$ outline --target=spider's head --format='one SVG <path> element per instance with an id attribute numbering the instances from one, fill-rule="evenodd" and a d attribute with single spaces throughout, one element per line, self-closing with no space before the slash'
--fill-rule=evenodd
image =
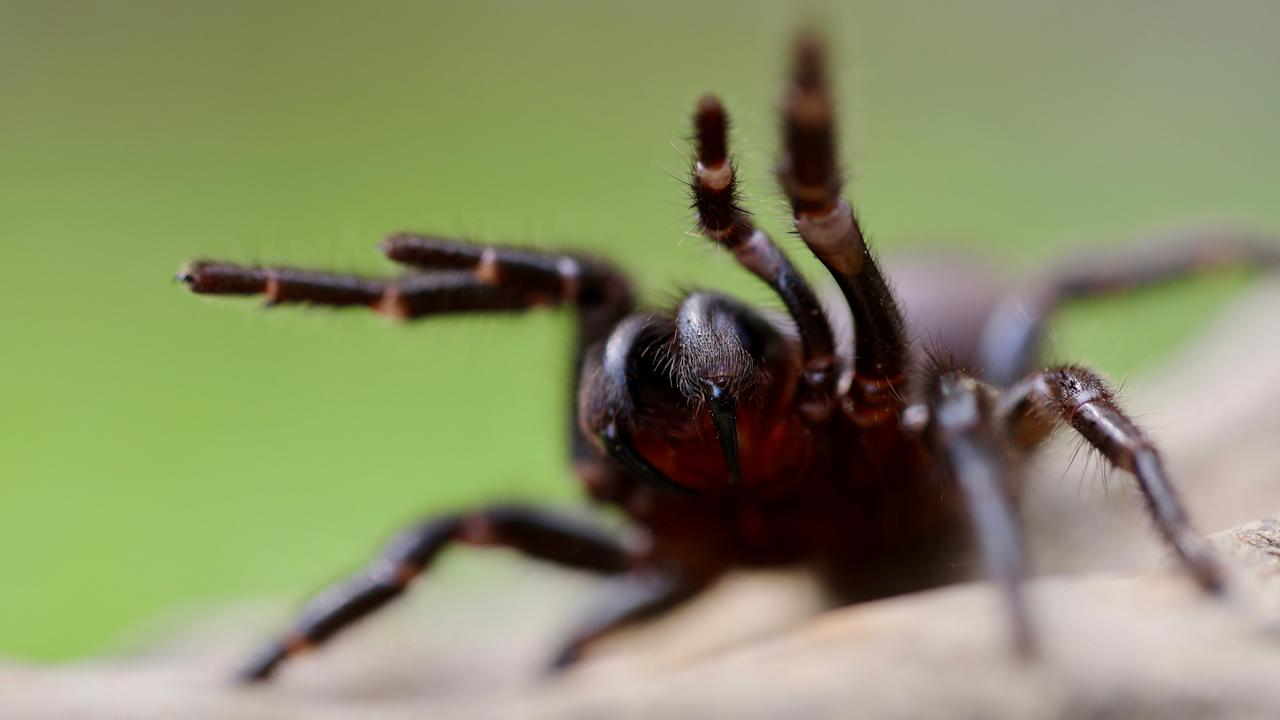
<path id="1" fill-rule="evenodd" d="M 740 302 L 716 293 L 695 292 L 682 301 L 672 316 L 653 318 L 631 348 L 627 364 L 627 400 L 623 428 L 636 454 L 674 484 L 699 491 L 714 491 L 738 486 L 757 487 L 771 481 L 778 412 L 795 395 L 797 373 L 792 345 L 780 330 Z"/>

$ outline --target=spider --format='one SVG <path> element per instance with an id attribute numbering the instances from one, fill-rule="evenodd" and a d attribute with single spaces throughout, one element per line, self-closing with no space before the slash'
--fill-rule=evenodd
<path id="1" fill-rule="evenodd" d="M 1029 657 L 1035 650 L 1034 626 L 1021 587 L 1027 569 L 1016 515 L 1021 463 L 1057 425 L 1069 426 L 1113 466 L 1134 476 L 1158 532 L 1195 583 L 1210 595 L 1223 591 L 1223 573 L 1206 543 L 1193 529 L 1151 440 L 1118 405 L 1108 382 L 1083 366 L 1036 367 L 1043 327 L 1055 310 L 1074 300 L 1128 291 L 1224 265 L 1280 266 L 1280 249 L 1248 234 L 1202 233 L 1134 257 L 1087 261 L 1043 276 L 1021 288 L 1001 287 L 953 268 L 922 282 L 904 273 L 896 293 L 873 255 L 841 184 L 823 40 L 803 32 L 796 38 L 782 105 L 783 147 L 775 173 L 794 215 L 794 230 L 838 285 L 845 308 L 827 308 L 790 260 L 741 205 L 728 146 L 728 116 L 720 101 L 708 94 L 696 104 L 690 189 L 701 233 L 773 289 L 788 317 L 771 317 L 717 291 L 692 291 L 670 309 L 638 309 L 629 280 L 609 263 L 586 255 L 473 243 L 419 234 L 392 234 L 381 246 L 387 257 L 413 270 L 394 279 L 196 259 L 177 275 L 196 294 L 263 295 L 269 305 L 362 306 L 403 321 L 447 313 L 520 311 L 543 306 L 569 306 L 576 311 L 575 407 L 570 455 L 591 500 L 620 509 L 643 541 L 629 543 L 577 519 L 526 505 L 494 505 L 430 517 L 395 537 L 368 567 L 308 604 L 293 627 L 258 653 L 238 677 L 265 681 L 288 659 L 323 642 L 397 598 L 450 545 L 505 547 L 544 561 L 608 577 L 601 601 L 572 631 L 552 660 L 554 669 L 573 665 L 599 638 L 690 601 L 730 569 L 804 565 L 819 573 L 837 605 L 896 594 L 954 581 L 957 550 L 975 542 L 987 573 L 1000 589 L 1014 653 Z M 847 350 L 833 321 L 843 312 L 854 330 Z"/>

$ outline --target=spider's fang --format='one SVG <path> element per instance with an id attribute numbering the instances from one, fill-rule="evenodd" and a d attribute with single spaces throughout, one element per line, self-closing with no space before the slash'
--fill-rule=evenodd
<path id="1" fill-rule="evenodd" d="M 704 397 L 715 428 L 716 434 L 730 474 L 730 484 L 739 484 L 741 480 L 741 471 L 736 412 L 737 404 L 736 398 L 719 385 L 709 382 L 705 387 Z"/>
<path id="2" fill-rule="evenodd" d="M 279 666 L 288 658 L 306 651 L 310 648 L 310 644 L 303 638 L 299 636 L 292 636 L 280 641 L 273 642 L 262 650 L 256 657 L 235 676 L 236 682 L 243 684 L 253 684 L 265 682 L 271 678 Z"/>

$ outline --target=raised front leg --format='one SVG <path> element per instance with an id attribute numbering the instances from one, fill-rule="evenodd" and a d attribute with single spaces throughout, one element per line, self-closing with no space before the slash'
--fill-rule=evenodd
<path id="1" fill-rule="evenodd" d="M 470 512 L 432 518 L 406 531 L 391 542 L 365 569 L 308 603 L 290 631 L 267 645 L 239 675 L 239 679 L 250 682 L 267 680 L 288 657 L 318 646 L 402 594 L 413 579 L 428 569 L 438 554 L 452 543 L 510 548 L 534 558 L 576 569 L 607 574 L 623 573 L 633 565 L 633 554 L 620 542 L 594 528 L 544 510 L 518 506 L 495 506 Z"/>
<path id="2" fill-rule="evenodd" d="M 790 202 L 799 235 L 833 276 L 850 307 L 855 329 L 853 393 L 857 419 L 866 424 L 891 423 L 897 416 L 908 360 L 908 345 L 898 304 L 866 242 L 850 203 L 840 197 L 842 183 L 838 167 L 833 102 L 827 83 L 824 46 L 814 36 L 801 36 L 796 45 L 793 72 L 784 100 L 783 125 L 785 147 L 777 168 L 777 177 Z"/>
<path id="3" fill-rule="evenodd" d="M 186 264 L 176 276 L 195 293 L 217 295 L 262 295 L 269 305 L 296 303 L 335 307 L 363 306 L 399 319 L 412 319 L 443 314 L 524 310 L 536 307 L 565 304 L 578 307 L 587 314 L 603 310 L 614 323 L 632 306 L 628 281 L 602 261 L 581 256 L 461 242 L 421 235 L 399 234 L 387 239 L 382 247 L 390 259 L 428 271 L 391 278 L 375 278 L 280 266 L 255 266 L 200 259 Z M 600 340 L 608 327 L 595 332 Z"/>
<path id="4" fill-rule="evenodd" d="M 470 312 L 515 312 L 543 306 L 569 305 L 577 309 L 578 333 L 572 389 L 576 394 L 586 348 L 603 341 L 634 304 L 629 280 L 607 263 L 590 256 L 472 243 L 419 234 L 402 233 L 386 238 L 381 249 L 392 260 L 421 270 L 395 278 L 373 278 L 287 267 L 263 267 L 208 260 L 189 261 L 176 276 L 196 294 L 264 296 L 268 305 L 298 303 L 332 307 L 365 307 L 401 320 Z M 587 439 L 580 434 L 576 417 L 571 422 L 572 459 L 583 474 L 592 473 L 598 460 Z"/>
<path id="5" fill-rule="evenodd" d="M 1148 244 L 1145 249 L 1121 256 L 1096 254 L 1051 270 L 1001 301 L 991 315 L 980 340 L 979 363 L 987 380 L 1001 387 L 1009 386 L 1035 369 L 1046 323 L 1058 309 L 1076 300 L 1137 292 L 1161 284 L 1228 267 L 1253 267 L 1280 269 L 1280 239 L 1229 232 L 1216 232 L 1169 239 Z"/>
<path id="6" fill-rule="evenodd" d="M 731 250 L 741 264 L 765 282 L 782 298 L 799 332 L 804 362 L 803 377 L 806 388 L 815 396 L 807 399 L 805 410 L 822 418 L 829 412 L 837 378 L 833 334 L 827 318 L 811 287 L 782 251 L 765 232 L 755 226 L 749 213 L 739 205 L 736 172 L 728 153 L 728 115 L 718 99 L 707 95 L 700 101 L 694 117 L 696 136 L 696 156 L 691 175 L 691 188 L 700 226 L 705 237 Z"/>

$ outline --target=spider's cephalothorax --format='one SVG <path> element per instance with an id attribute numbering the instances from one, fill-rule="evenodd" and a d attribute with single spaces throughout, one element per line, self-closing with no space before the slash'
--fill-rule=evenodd
<path id="1" fill-rule="evenodd" d="M 415 270 L 395 279 L 364 278 L 281 267 L 254 267 L 204 260 L 189 263 L 178 276 L 198 294 L 265 295 L 269 302 L 368 307 L 403 320 L 445 313 L 517 311 L 550 304 L 571 304 L 578 313 L 577 396 L 572 455 L 591 497 L 623 509 L 645 541 L 630 545 L 571 519 L 527 506 L 490 506 L 429 518 L 396 538 L 370 567 L 307 607 L 292 631 L 272 643 L 245 669 L 245 679 L 265 679 L 290 655 L 319 643 L 393 599 L 450 543 L 508 547 L 533 557 L 610 576 L 607 598 L 569 637 L 555 659 L 558 667 L 575 661 L 590 643 L 621 626 L 661 613 L 696 595 L 729 568 L 804 563 L 823 573 L 839 602 L 943 583 L 958 530 L 970 532 L 1007 601 L 1015 649 L 1031 652 L 1032 634 L 1020 588 L 1025 566 L 1015 515 L 1018 464 L 1057 424 L 1068 424 L 1112 464 L 1135 476 L 1158 530 L 1199 585 L 1211 592 L 1221 587 L 1221 573 L 1203 541 L 1191 528 L 1150 440 L 1117 406 L 1105 381 L 1082 367 L 1034 368 L 1045 319 L 1066 300 L 1133 289 L 1224 263 L 1279 265 L 1276 246 L 1243 235 L 1203 234 L 1135 258 L 1076 266 L 1014 292 L 948 268 L 921 282 L 898 275 L 900 294 L 914 322 L 908 325 L 842 191 L 821 42 L 801 35 L 783 102 L 783 147 L 776 174 L 793 210 L 795 231 L 839 286 L 853 330 L 852 352 L 840 352 L 830 317 L 803 276 L 738 203 L 725 109 L 709 96 L 697 104 L 691 190 L 701 230 L 777 293 L 790 319 L 778 321 L 718 292 L 695 291 L 669 311 L 636 311 L 628 281 L 607 263 L 591 257 L 470 243 L 412 234 L 393 235 L 382 246 L 388 257 Z M 931 337 L 949 355 L 973 358 L 977 372 L 925 358 L 914 338 Z"/>

